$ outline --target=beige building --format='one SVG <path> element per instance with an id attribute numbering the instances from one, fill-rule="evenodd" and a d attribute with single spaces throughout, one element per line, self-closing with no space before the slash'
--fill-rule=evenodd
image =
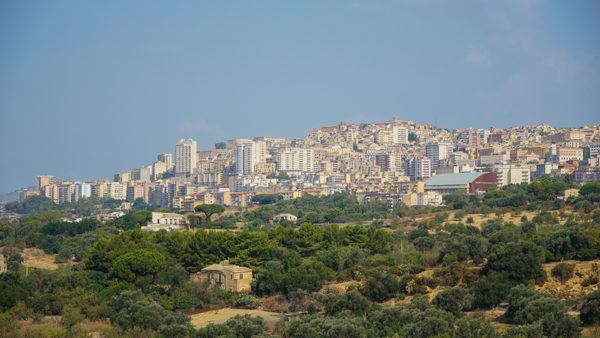
<path id="1" fill-rule="evenodd" d="M 230 264 L 227 260 L 221 262 L 218 264 L 213 264 L 206 267 L 193 277 L 201 281 L 208 281 L 211 285 L 216 285 L 227 291 L 242 292 L 249 292 L 251 289 L 251 283 L 253 279 L 252 270 L 249 268 Z"/>
<path id="2" fill-rule="evenodd" d="M 560 147 L 559 146 L 558 151 L 559 162 L 564 162 L 573 160 L 577 160 L 579 161 L 583 160 L 583 150 L 584 149 L 580 148 Z"/>
<path id="3" fill-rule="evenodd" d="M 531 172 L 530 167 L 524 165 L 516 164 L 501 164 L 493 166 L 493 171 L 496 172 L 498 179 L 498 186 L 505 186 L 511 184 L 515 184 L 530 183 Z"/>
<path id="4" fill-rule="evenodd" d="M 54 176 L 45 175 L 41 175 L 36 177 L 36 185 L 37 191 L 41 191 L 41 190 L 43 187 L 54 183 L 55 179 Z"/>

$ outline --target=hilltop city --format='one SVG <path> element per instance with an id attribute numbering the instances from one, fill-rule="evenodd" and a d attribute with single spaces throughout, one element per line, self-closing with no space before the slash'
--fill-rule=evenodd
<path id="1" fill-rule="evenodd" d="M 537 177 L 549 174 L 572 174 L 579 184 L 600 179 L 600 125 L 590 125 L 577 128 L 555 128 L 546 124 L 508 128 L 447 130 L 432 125 L 394 119 L 383 123 L 347 123 L 311 129 L 303 140 L 264 136 L 216 143 L 214 149 L 199 149 L 195 139 L 180 139 L 175 145 L 174 153 L 159 154 L 153 163 L 116 173 L 112 180 L 100 179 L 88 182 L 79 182 L 47 175 L 37 176 L 36 187 L 20 191 L 20 201 L 34 195 L 46 196 L 56 204 L 74 202 L 86 197 L 109 198 L 124 202 L 124 206 L 139 199 L 150 205 L 189 212 L 202 203 L 240 207 L 248 206 L 257 195 L 276 194 L 285 199 L 293 199 L 306 195 L 328 195 L 338 192 L 351 192 L 361 201 L 383 200 L 391 207 L 399 203 L 409 206 L 440 206 L 443 202 L 443 195 L 463 188 L 471 194 L 480 194 L 490 189 L 513 184 L 528 183 Z"/>

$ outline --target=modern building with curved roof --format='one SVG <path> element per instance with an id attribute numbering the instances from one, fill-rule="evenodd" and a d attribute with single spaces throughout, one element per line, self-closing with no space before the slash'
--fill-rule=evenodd
<path id="1" fill-rule="evenodd" d="M 459 190 L 465 190 L 471 194 L 486 191 L 490 189 L 498 187 L 498 181 L 497 174 L 493 172 L 465 172 L 461 173 L 452 173 L 436 175 L 428 179 L 425 183 L 425 191 L 434 191 L 442 193 L 450 193 Z"/>

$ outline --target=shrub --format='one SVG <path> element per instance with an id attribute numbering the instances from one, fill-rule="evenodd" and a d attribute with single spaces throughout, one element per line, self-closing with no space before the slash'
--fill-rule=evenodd
<path id="1" fill-rule="evenodd" d="M 553 276 L 558 279 L 563 283 L 567 281 L 573 277 L 574 270 L 575 268 L 575 264 L 564 262 L 562 262 L 558 264 L 551 270 L 552 277 Z"/>
<path id="2" fill-rule="evenodd" d="M 367 283 L 361 288 L 361 292 L 368 298 L 374 301 L 379 302 L 385 301 L 398 295 L 401 290 L 401 284 L 398 278 L 394 275 L 386 273 L 376 272 L 367 280 Z"/>
<path id="3" fill-rule="evenodd" d="M 462 288 L 458 287 L 453 287 L 451 288 L 446 288 L 441 292 L 437 294 L 432 303 L 437 307 L 448 312 L 452 314 L 456 317 L 462 317 L 462 311 L 469 309 L 473 303 L 473 296 L 469 292 Z"/>
<path id="4" fill-rule="evenodd" d="M 459 210 L 454 213 L 454 217 L 456 220 L 460 220 L 464 218 L 466 216 L 466 212 L 462 210 Z"/>
<path id="5" fill-rule="evenodd" d="M 257 306 L 255 298 L 248 294 L 244 293 L 239 293 L 235 298 L 233 302 L 233 306 L 236 308 L 253 309 Z"/>
<path id="6" fill-rule="evenodd" d="M 267 334 L 267 328 L 262 317 L 252 317 L 248 315 L 241 316 L 237 315 L 228 320 L 222 324 L 212 324 L 200 329 L 196 333 L 196 337 L 200 338 L 225 337 L 233 337 L 248 338 Z"/>
<path id="7" fill-rule="evenodd" d="M 600 289 L 588 295 L 586 298 L 585 298 L 580 311 L 580 320 L 585 324 L 600 324 Z"/>

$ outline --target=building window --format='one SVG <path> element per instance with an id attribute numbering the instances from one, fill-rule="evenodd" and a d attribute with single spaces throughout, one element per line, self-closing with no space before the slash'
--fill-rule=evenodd
<path id="1" fill-rule="evenodd" d="M 239 278 L 242 279 L 243 279 L 243 276 L 245 275 L 241 274 L 240 274 Z"/>

